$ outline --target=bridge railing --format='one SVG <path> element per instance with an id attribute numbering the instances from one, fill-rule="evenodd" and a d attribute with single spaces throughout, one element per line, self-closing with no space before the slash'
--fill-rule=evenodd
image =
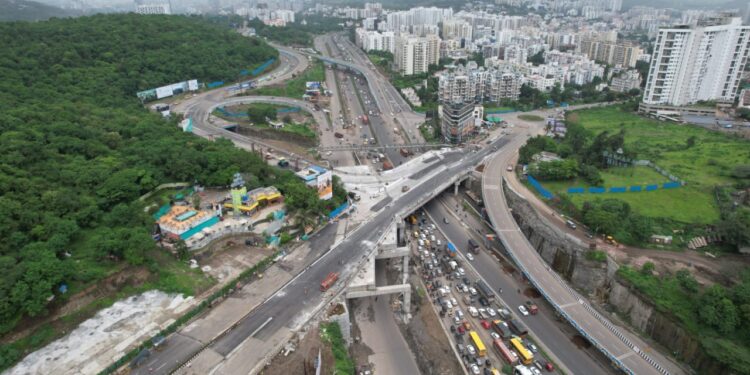
<path id="1" fill-rule="evenodd" d="M 553 299 L 537 281 L 516 255 L 500 232 L 497 236 L 513 261 L 521 270 L 525 276 L 531 283 L 554 308 L 563 317 L 584 337 L 611 360 L 617 367 L 628 374 L 636 374 L 612 353 L 603 344 L 587 333 L 587 331 Z M 626 345 L 640 356 L 663 375 L 669 375 L 670 373 L 636 346 L 610 322 L 589 305 L 571 288 L 556 273 L 551 271 L 552 276 L 568 290 L 573 297 L 591 314 Z M 502 178 L 500 194 L 503 194 L 502 190 L 505 181 Z M 495 228 L 494 222 L 492 227 Z"/>

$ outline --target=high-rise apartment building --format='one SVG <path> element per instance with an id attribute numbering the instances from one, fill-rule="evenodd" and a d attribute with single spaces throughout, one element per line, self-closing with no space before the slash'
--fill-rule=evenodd
<path id="1" fill-rule="evenodd" d="M 643 99 L 643 104 L 680 106 L 708 100 L 731 101 L 735 99 L 743 70 L 747 61 L 750 48 L 750 26 L 743 26 L 740 17 L 724 17 L 702 21 L 694 26 L 678 26 L 659 28 Z"/>
<path id="2" fill-rule="evenodd" d="M 424 73 L 428 71 L 429 65 L 438 63 L 440 54 L 440 38 L 436 35 L 428 35 L 424 37 L 419 37 L 407 34 L 403 34 L 396 37 L 394 56 L 394 64 L 397 70 L 403 75 L 410 75 Z"/>
<path id="3" fill-rule="evenodd" d="M 503 100 L 517 100 L 520 94 L 522 76 L 509 70 L 490 68 L 479 68 L 475 65 L 466 67 L 459 65 L 455 70 L 441 73 L 438 83 L 438 99 L 442 103 L 458 100 L 465 102 L 478 103 L 490 102 L 497 103 Z"/>
<path id="4" fill-rule="evenodd" d="M 135 12 L 138 14 L 171 14 L 171 2 L 168 0 L 135 0 Z"/>
<path id="5" fill-rule="evenodd" d="M 452 19 L 443 21 L 442 26 L 442 39 L 472 40 L 472 26 L 467 22 L 462 20 L 456 19 Z"/>
<path id="6" fill-rule="evenodd" d="M 471 102 L 465 102 L 458 100 L 442 104 L 442 114 L 441 125 L 442 133 L 446 142 L 454 144 L 458 144 L 463 142 L 473 134 L 475 126 L 474 111 L 474 104 Z"/>
<path id="7" fill-rule="evenodd" d="M 579 49 L 582 54 L 587 55 L 590 59 L 612 65 L 617 65 L 630 68 L 635 67 L 638 58 L 643 54 L 643 50 L 639 47 L 631 42 L 627 41 L 618 43 L 615 43 L 591 39 L 582 39 L 579 44 Z"/>

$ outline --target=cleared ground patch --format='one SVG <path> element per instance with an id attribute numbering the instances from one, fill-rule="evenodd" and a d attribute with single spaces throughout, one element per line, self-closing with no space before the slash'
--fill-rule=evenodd
<path id="1" fill-rule="evenodd" d="M 305 83 L 309 81 L 320 82 L 325 82 L 325 73 L 323 64 L 319 62 L 313 64 L 301 74 L 292 79 L 287 81 L 283 84 L 274 85 L 260 88 L 250 91 L 249 94 L 254 95 L 285 97 L 300 99 L 305 92 Z"/>

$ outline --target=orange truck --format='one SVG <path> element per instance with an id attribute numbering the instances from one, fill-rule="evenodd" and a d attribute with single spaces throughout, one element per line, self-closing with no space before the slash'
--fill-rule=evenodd
<path id="1" fill-rule="evenodd" d="M 338 280 L 339 274 L 335 272 L 330 272 L 326 277 L 321 283 L 320 286 L 320 290 L 323 292 L 327 291 L 334 283 Z"/>

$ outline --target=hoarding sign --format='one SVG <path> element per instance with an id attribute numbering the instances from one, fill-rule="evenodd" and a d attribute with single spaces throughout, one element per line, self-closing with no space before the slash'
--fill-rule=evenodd
<path id="1" fill-rule="evenodd" d="M 317 188 L 320 199 L 324 200 L 328 200 L 332 198 L 332 175 L 331 171 L 327 171 L 317 177 Z"/>

